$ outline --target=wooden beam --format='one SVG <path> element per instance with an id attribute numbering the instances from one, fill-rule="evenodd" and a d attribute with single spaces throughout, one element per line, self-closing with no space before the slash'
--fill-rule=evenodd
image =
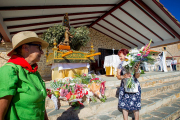
<path id="1" fill-rule="evenodd" d="M 149 17 L 157 24 L 163 29 L 171 36 L 174 38 L 175 38 L 175 35 L 180 41 L 180 35 L 173 29 L 161 18 L 149 7 L 141 0 L 135 0 L 137 3 L 133 2 L 135 1 L 130 1 L 136 6 Z M 145 12 L 146 9 L 147 12 Z M 139 5 L 136 4 L 138 3 Z"/>
<path id="2" fill-rule="evenodd" d="M 95 21 L 92 23 L 91 23 L 89 27 L 91 27 L 95 24 L 99 22 L 99 21 L 103 19 L 110 14 L 115 11 L 115 10 L 123 5 L 129 1 L 130 0 L 122 0 L 121 2 L 108 11 L 103 15 Z"/>
<path id="3" fill-rule="evenodd" d="M 160 3 L 155 0 L 151 0 L 165 13 L 180 29 L 180 24 L 178 23 L 177 22 L 168 12 L 164 9 L 162 5 L 160 5 Z"/>
<path id="4" fill-rule="evenodd" d="M 115 5 L 116 4 L 90 4 L 88 5 L 52 5 L 38 6 L 14 6 L 0 7 L 0 11 L 5 11 L 20 10 L 31 10 L 46 9 L 52 9 L 67 8 L 77 8 L 92 7 L 111 7 Z"/>
<path id="5" fill-rule="evenodd" d="M 176 44 L 180 43 L 180 41 L 177 42 L 170 43 L 166 43 L 164 45 L 163 43 L 160 45 L 154 46 L 150 48 L 153 48 L 165 46 Z"/>
<path id="6" fill-rule="evenodd" d="M 11 21 L 16 21 L 25 20 L 38 19 L 49 18 L 58 17 L 62 17 L 66 14 L 56 14 L 52 15 L 49 15 L 35 16 L 22 17 L 10 18 L 5 18 L 2 20 L 6 22 Z M 73 13 L 68 13 L 68 16 L 83 15 L 96 14 L 105 13 L 105 11 L 96 11 L 94 12 L 87 12 Z"/>
<path id="7" fill-rule="evenodd" d="M 140 43 L 144 45 L 145 45 L 145 44 L 134 37 L 124 31 L 111 23 L 108 21 L 104 19 L 102 20 L 106 22 L 117 29 L 130 37 L 134 39 Z"/>
<path id="8" fill-rule="evenodd" d="M 110 15 L 120 22 L 122 23 L 129 28 L 138 34 L 143 37 L 147 40 L 150 41 L 150 39 L 145 36 L 130 26 L 118 18 L 112 14 L 110 14 Z M 152 43 L 153 43 L 153 42 L 152 41 Z"/>
<path id="9" fill-rule="evenodd" d="M 53 21 L 47 22 L 37 23 L 29 24 L 19 25 L 9 26 L 6 28 L 11 29 L 15 28 L 28 27 L 41 25 L 51 24 L 60 23 L 63 21 L 61 20 L 59 20 L 57 21 Z M 100 16 L 95 16 L 97 17 L 90 17 L 84 18 L 70 19 L 70 21 L 75 21 L 82 20 L 95 19 L 99 17 Z"/>
<path id="10" fill-rule="evenodd" d="M 124 40 L 128 42 L 137 47 L 139 46 L 135 44 L 123 37 L 114 32 L 103 26 L 98 23 L 95 23 L 104 29 L 114 34 Z"/>
<path id="11" fill-rule="evenodd" d="M 10 38 L 9 38 L 7 33 L 4 29 L 3 25 L 0 23 L 0 32 L 3 37 L 4 42 L 10 42 L 11 41 Z M 0 43 L 1 45 L 1 40 Z"/>
<path id="12" fill-rule="evenodd" d="M 50 27 L 44 27 L 42 28 L 30 29 L 26 31 L 37 31 L 47 29 Z M 91 23 L 93 21 L 91 21 L 87 22 L 75 23 L 71 24 L 71 26 L 74 25 L 82 24 Z M 14 32 L 10 32 L 11 36 L 13 34 L 19 33 L 17 32 L 22 32 L 20 31 L 16 31 Z"/>
<path id="13" fill-rule="evenodd" d="M 117 40 L 114 38 L 104 33 L 97 29 L 93 27 L 92 28 L 99 32 L 103 34 L 116 41 L 124 45 L 125 46 L 129 47 L 130 49 L 131 47 L 123 43 L 118 40 Z"/>
<path id="14" fill-rule="evenodd" d="M 120 8 L 118 8 L 122 11 L 134 20 L 138 23 L 144 27 L 153 34 L 161 40 L 164 41 L 163 39 L 150 29 L 138 20 L 126 11 L 124 9 Z"/>

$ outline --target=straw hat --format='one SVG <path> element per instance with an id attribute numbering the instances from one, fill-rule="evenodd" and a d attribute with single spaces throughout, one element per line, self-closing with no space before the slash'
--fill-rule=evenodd
<path id="1" fill-rule="evenodd" d="M 13 51 L 20 46 L 26 43 L 35 42 L 40 42 L 42 47 L 42 49 L 47 48 L 49 44 L 49 43 L 46 42 L 38 37 L 36 33 L 31 31 L 22 31 L 24 32 L 20 32 L 14 35 L 12 39 L 12 41 L 13 49 L 6 55 L 11 56 L 16 53 Z"/>

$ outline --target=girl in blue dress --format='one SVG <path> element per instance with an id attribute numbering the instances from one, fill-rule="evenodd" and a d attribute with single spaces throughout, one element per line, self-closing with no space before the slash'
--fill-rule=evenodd
<path id="1" fill-rule="evenodd" d="M 130 78 L 131 76 L 131 74 L 130 73 L 126 73 L 125 70 L 122 65 L 124 60 L 125 60 L 126 55 L 130 52 L 126 49 L 121 49 L 118 53 L 119 57 L 121 61 L 121 63 L 118 67 L 117 72 L 117 78 L 122 81 L 121 82 L 119 93 L 119 100 L 118 107 L 122 109 L 124 120 L 128 120 L 128 113 L 129 111 L 133 111 L 135 118 L 135 120 L 139 120 L 139 111 L 141 108 L 141 89 L 139 81 L 136 79 L 139 78 L 140 74 L 138 71 L 139 71 L 139 64 L 141 63 L 138 63 L 135 67 L 135 72 L 134 76 L 135 78 L 135 82 L 137 82 L 138 86 L 138 92 L 134 93 L 129 93 L 125 92 L 124 86 L 124 82 L 125 78 Z"/>

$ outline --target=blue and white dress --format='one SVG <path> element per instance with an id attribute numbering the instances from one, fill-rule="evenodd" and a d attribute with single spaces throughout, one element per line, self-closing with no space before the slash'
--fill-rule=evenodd
<path id="1" fill-rule="evenodd" d="M 135 78 L 135 82 L 139 83 L 138 84 L 138 92 L 136 93 L 129 93 L 125 92 L 124 85 L 124 80 L 126 79 L 123 79 L 122 78 L 120 87 L 119 92 L 119 100 L 118 107 L 122 109 L 129 110 L 140 110 L 141 108 L 141 89 L 139 81 L 136 79 Z M 121 69 L 121 75 L 124 75 L 125 74 L 125 70 L 122 66 L 122 62 L 120 65 L 119 63 L 118 69 Z"/>

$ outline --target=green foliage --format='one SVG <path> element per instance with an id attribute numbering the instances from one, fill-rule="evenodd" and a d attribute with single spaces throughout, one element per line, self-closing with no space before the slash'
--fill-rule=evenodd
<path id="1" fill-rule="evenodd" d="M 71 27 L 69 31 L 73 37 L 74 38 L 69 37 L 70 42 L 71 41 L 70 45 L 73 50 L 78 50 L 81 48 L 79 47 L 85 46 L 90 39 L 89 34 L 89 30 L 86 26 L 82 26 L 80 27 L 79 27 L 75 29 L 76 28 Z M 59 25 L 55 25 L 51 27 L 46 30 L 47 31 L 43 33 L 42 38 L 44 40 L 49 43 L 49 47 L 53 47 L 53 43 L 55 38 L 56 40 L 56 41 L 59 45 L 59 43 L 64 41 L 65 26 Z"/>
<path id="2" fill-rule="evenodd" d="M 76 107 L 72 110 L 78 110 L 80 108 L 80 104 L 77 102 L 73 102 L 72 101 L 71 106 Z"/>
<path id="3" fill-rule="evenodd" d="M 132 83 L 133 77 L 132 77 L 128 79 L 127 83 L 127 87 L 130 88 L 134 88 L 135 86 L 133 82 Z"/>
<path id="4" fill-rule="evenodd" d="M 90 39 L 89 34 L 89 30 L 86 26 L 82 26 L 77 28 L 76 29 L 72 28 L 71 27 L 70 32 L 73 36 L 72 40 L 70 45 L 72 49 L 77 50 L 79 50 L 81 46 L 85 46 Z"/>
<path id="5" fill-rule="evenodd" d="M 107 100 L 106 96 L 103 96 L 100 100 L 101 102 L 105 102 Z"/>
<path id="6" fill-rule="evenodd" d="M 141 73 L 139 74 L 145 74 L 143 69 L 142 71 L 141 69 Z"/>
<path id="7" fill-rule="evenodd" d="M 55 80 L 50 82 L 50 86 L 55 90 L 58 88 L 59 88 L 64 85 L 61 81 L 57 81 Z"/>
<path id="8" fill-rule="evenodd" d="M 147 63 L 154 64 L 155 59 L 150 56 L 147 56 Z"/>
<path id="9" fill-rule="evenodd" d="M 79 79 L 80 79 L 81 83 L 84 84 L 89 84 L 90 80 L 91 80 L 91 76 L 85 75 L 87 74 L 80 75 L 76 74 L 75 77 Z"/>
<path id="10" fill-rule="evenodd" d="M 54 26 L 50 27 L 46 30 L 47 31 L 43 33 L 42 38 L 43 40 L 49 43 L 49 47 L 53 47 L 54 38 L 55 40 L 56 38 L 56 42 L 59 43 L 64 40 L 64 38 L 65 26 L 60 25 L 56 25 L 56 23 Z"/>
<path id="11" fill-rule="evenodd" d="M 92 102 L 97 102 L 97 101 L 95 96 L 92 96 L 91 99 Z"/>

